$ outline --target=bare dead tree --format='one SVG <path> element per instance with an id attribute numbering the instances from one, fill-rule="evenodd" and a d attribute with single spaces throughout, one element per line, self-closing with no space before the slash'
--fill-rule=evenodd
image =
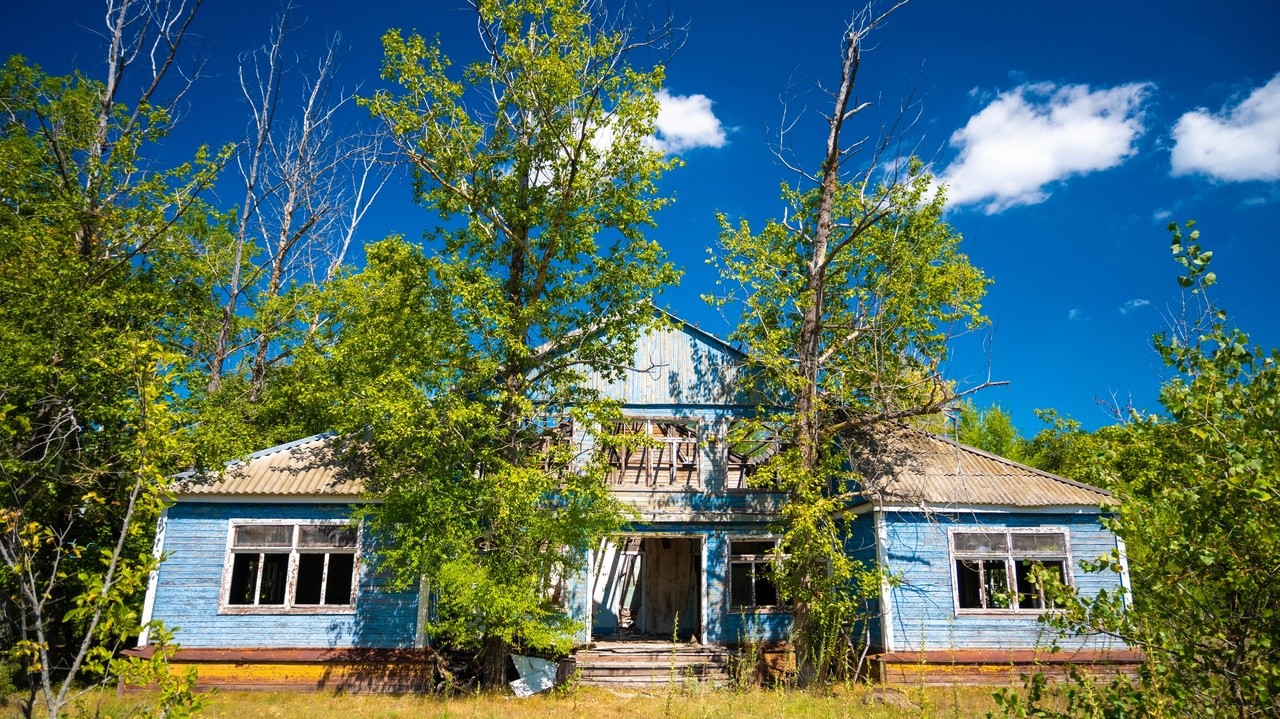
<path id="1" fill-rule="evenodd" d="M 830 102 L 820 164 L 815 168 L 797 160 L 792 141 L 803 112 L 794 115 L 787 101 L 771 149 L 781 164 L 796 175 L 795 188 L 786 190 L 784 216 L 758 235 L 722 220 L 720 272 L 745 294 L 714 298 L 718 303 L 744 307 L 744 317 L 735 336 L 747 343 L 749 356 L 761 371 L 766 402 L 788 410 L 752 430 L 783 438 L 793 447 L 795 472 L 779 478 L 788 497 L 783 513 L 789 526 L 805 528 L 783 539 L 792 557 L 784 563 L 784 583 L 793 598 L 794 638 L 801 683 L 820 681 L 822 669 L 813 635 L 828 597 L 841 590 L 823 576 L 844 558 L 833 516 L 863 491 L 857 487 L 833 489 L 830 475 L 840 472 L 840 459 L 861 428 L 939 412 L 958 399 L 999 383 L 988 379 L 962 389 L 946 376 L 947 347 L 954 337 L 982 323 L 977 304 L 987 281 L 955 248 L 959 238 L 941 221 L 941 203 L 932 198 L 910 137 L 921 110 L 912 90 L 888 119 L 872 124 L 873 132 L 855 134 L 854 123 L 876 104 L 858 97 L 857 80 L 868 41 L 908 0 L 896 0 L 881 10 L 870 3 L 856 13 L 841 35 L 839 84 L 817 89 Z"/>
<path id="2" fill-rule="evenodd" d="M 210 359 L 209 392 L 219 392 L 229 361 L 247 350 L 248 402 L 259 400 L 269 368 L 291 356 L 296 338 L 309 336 L 319 319 L 299 317 L 303 297 L 296 287 L 312 287 L 329 281 L 344 261 L 362 219 L 390 177 L 382 136 L 360 132 L 344 133 L 335 121 L 354 100 L 354 91 L 334 90 L 343 47 L 340 36 L 333 36 L 320 60 L 302 74 L 300 100 L 286 121 L 281 107 L 287 90 L 285 50 L 291 22 L 288 7 L 272 27 L 267 45 L 242 57 L 240 76 L 242 91 L 251 111 L 250 131 L 238 164 L 245 194 L 238 213 L 231 264 L 225 283 L 223 311 Z M 252 320 L 246 321 L 241 311 L 247 307 Z"/>

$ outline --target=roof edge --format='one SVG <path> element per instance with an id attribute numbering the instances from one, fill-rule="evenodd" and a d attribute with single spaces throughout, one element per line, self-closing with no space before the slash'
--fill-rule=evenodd
<path id="1" fill-rule="evenodd" d="M 247 461 L 290 449 L 336 435 L 335 431 L 330 430 L 306 437 L 298 439 L 254 452 L 242 459 L 232 460 L 225 465 L 229 466 L 243 463 Z"/>
<path id="2" fill-rule="evenodd" d="M 1108 490 L 1064 477 L 1026 465 L 976 447 L 971 446 L 945 436 L 939 435 L 920 429 L 911 427 L 911 429 L 932 438 L 995 461 L 1014 467 L 1037 474 L 1046 478 L 1066 484 L 1070 486 L 1096 492 L 1111 498 L 1112 493 Z"/>

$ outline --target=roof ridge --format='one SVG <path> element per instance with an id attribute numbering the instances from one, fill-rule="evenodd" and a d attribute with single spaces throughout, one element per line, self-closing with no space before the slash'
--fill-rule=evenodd
<path id="1" fill-rule="evenodd" d="M 248 461 L 295 448 L 301 445 L 306 444 L 336 435 L 335 431 L 330 430 L 306 437 L 298 439 L 254 452 L 248 455 L 243 459 L 232 460 L 225 465 L 229 467 L 236 464 L 242 464 Z"/>
<path id="2" fill-rule="evenodd" d="M 958 441 L 948 437 L 907 425 L 900 425 L 910 430 L 947 444 L 952 445 L 971 453 L 1020 469 L 1075 487 L 1096 492 L 1109 497 L 1113 496 L 1110 491 L 1096 486 L 1074 480 L 1021 463 L 1016 461 Z"/>

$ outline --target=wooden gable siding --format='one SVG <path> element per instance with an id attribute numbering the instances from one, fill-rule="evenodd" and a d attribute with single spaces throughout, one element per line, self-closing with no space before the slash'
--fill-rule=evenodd
<path id="1" fill-rule="evenodd" d="M 718 405 L 741 406 L 747 402 L 739 393 L 736 385 L 742 356 L 693 328 L 681 326 L 675 329 L 660 329 L 642 336 L 637 345 L 631 369 L 626 370 L 624 379 L 609 380 L 597 374 L 588 375 L 586 386 L 627 405 L 651 406 L 656 405 Z"/>
<path id="2" fill-rule="evenodd" d="M 386 580 L 370 570 L 371 548 L 367 535 L 362 550 L 355 614 L 218 614 L 230 519 L 270 520 L 275 519 L 313 520 L 349 518 L 351 509 L 348 505 L 296 504 L 211 503 L 183 501 L 169 508 L 163 548 L 168 557 L 160 566 L 153 617 L 178 630 L 175 638 L 185 648 L 284 648 L 413 647 L 415 639 L 417 611 L 417 592 L 388 592 L 384 587 Z"/>
<path id="3" fill-rule="evenodd" d="M 901 576 L 901 584 L 889 591 L 890 603 L 889 630 L 892 646 L 884 649 L 899 652 L 980 649 L 1022 650 L 1048 647 L 1056 632 L 1039 622 L 1034 614 L 1020 616 L 956 614 L 947 528 L 962 526 L 997 528 L 1065 528 L 1069 535 L 1070 569 L 1074 586 L 1082 595 L 1091 596 L 1103 589 L 1118 590 L 1121 577 L 1111 572 L 1088 574 L 1079 568 L 1079 559 L 1095 559 L 1116 547 L 1115 535 L 1098 525 L 1098 514 L 1085 511 L 1081 513 L 956 513 L 926 515 L 915 511 L 883 511 L 886 539 L 884 554 L 889 572 Z M 1076 637 L 1059 637 L 1058 642 L 1065 650 L 1123 648 L 1102 637 Z"/>

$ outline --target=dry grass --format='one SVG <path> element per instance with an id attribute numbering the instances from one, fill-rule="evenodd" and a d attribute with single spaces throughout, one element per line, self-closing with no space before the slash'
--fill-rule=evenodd
<path id="1" fill-rule="evenodd" d="M 585 688 L 563 695 L 542 695 L 524 700 L 492 693 L 449 698 L 416 696 L 222 692 L 214 696 L 202 716 L 214 718 L 285 719 L 320 719 L 331 716 L 346 719 L 390 719 L 406 717 L 504 718 L 603 719 L 730 719 L 786 717 L 800 719 L 883 719 L 913 717 L 979 718 L 994 709 L 990 688 L 974 687 L 875 689 L 857 685 L 822 693 L 778 690 L 735 691 L 688 688 L 681 690 L 616 690 Z M 84 704 L 90 716 L 121 718 L 150 697 L 133 693 L 117 698 L 114 692 L 104 692 Z"/>

